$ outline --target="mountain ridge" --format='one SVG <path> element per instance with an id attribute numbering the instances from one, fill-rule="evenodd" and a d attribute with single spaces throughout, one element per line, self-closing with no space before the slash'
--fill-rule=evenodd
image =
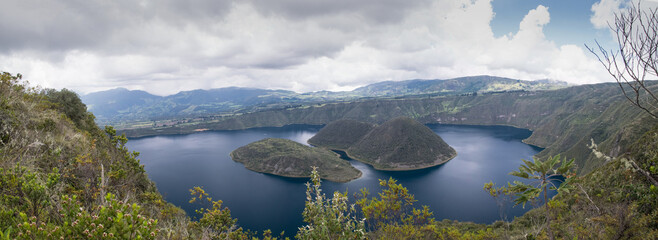
<path id="1" fill-rule="evenodd" d="M 329 102 L 351 101 L 361 99 L 387 97 L 400 97 L 413 95 L 443 96 L 448 95 L 471 94 L 499 91 L 514 91 L 523 90 L 527 91 L 556 89 L 568 86 L 563 82 L 529 81 L 489 76 L 472 76 L 467 77 L 448 79 L 432 79 L 428 80 L 420 79 L 397 81 L 388 81 L 371 84 L 351 91 L 334 92 L 324 91 L 301 93 L 285 90 L 274 90 L 254 88 L 230 87 L 205 90 L 201 89 L 179 92 L 175 94 L 164 96 L 157 96 L 141 90 L 128 90 L 121 88 L 86 94 L 80 97 L 84 103 L 90 106 L 90 110 L 94 113 L 99 124 L 113 124 L 121 129 L 121 122 L 150 122 L 169 119 L 203 117 L 214 115 L 240 114 L 258 111 Z"/>

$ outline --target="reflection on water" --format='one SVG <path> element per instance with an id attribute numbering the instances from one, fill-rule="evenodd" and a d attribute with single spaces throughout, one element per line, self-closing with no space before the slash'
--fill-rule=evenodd
<path id="1" fill-rule="evenodd" d="M 131 140 L 128 144 L 130 149 L 141 152 L 140 158 L 150 178 L 154 180 L 165 199 L 181 207 L 191 214 L 197 206 L 189 204 L 189 189 L 195 186 L 202 186 L 216 199 L 221 199 L 241 226 L 258 231 L 269 228 L 275 233 L 285 230 L 287 235 L 293 236 L 298 226 L 303 224 L 301 215 L 304 205 L 306 179 L 286 178 L 249 171 L 241 164 L 230 160 L 229 153 L 233 150 L 254 141 L 269 137 L 290 139 L 304 144 L 322 127 L 305 125 L 295 125 L 278 128 L 264 128 L 234 131 L 211 131 L 185 135 L 157 136 Z M 482 223 L 490 223 L 499 219 L 499 209 L 494 201 L 482 188 L 484 183 L 491 181 L 501 184 L 518 179 L 507 174 L 518 169 L 522 158 L 529 159 L 541 149 L 522 143 L 521 140 L 530 136 L 530 131 L 510 127 L 492 126 L 428 125 L 458 152 L 457 157 L 442 165 L 426 169 L 400 172 L 396 171 L 378 171 L 367 165 L 353 160 L 349 161 L 363 173 L 362 177 L 348 183 L 336 183 L 323 181 L 323 192 L 328 193 L 335 191 L 348 191 L 353 194 L 362 188 L 367 188 L 372 194 L 379 191 L 378 179 L 395 178 L 413 194 L 418 201 L 415 206 L 429 205 L 438 221 L 445 218 Z M 510 219 L 528 210 L 517 207 L 506 211 Z"/>

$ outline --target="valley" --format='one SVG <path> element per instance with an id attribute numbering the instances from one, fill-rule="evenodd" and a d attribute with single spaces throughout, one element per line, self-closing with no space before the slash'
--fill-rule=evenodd
<path id="1" fill-rule="evenodd" d="M 432 123 L 482 125 L 503 125 L 529 129 L 534 133 L 524 142 L 544 148 L 539 157 L 561 153 L 570 158 L 576 158 L 579 173 L 587 173 L 604 163 L 604 159 L 598 158 L 588 147 L 593 140 L 603 152 L 613 157 L 618 155 L 633 142 L 633 137 L 649 128 L 655 120 L 646 115 L 626 101 L 620 92 L 617 84 L 606 83 L 602 84 L 576 86 L 557 90 L 529 92 L 524 91 L 458 96 L 361 100 L 343 103 L 330 103 L 242 114 L 208 122 L 162 128 L 125 129 L 121 131 L 130 137 L 136 137 L 165 134 L 181 134 L 190 133 L 197 129 L 232 130 L 298 124 L 322 125 L 343 118 L 365 122 L 380 123 L 396 117 L 405 116 L 426 124 Z M 651 88 L 656 89 L 658 85 L 653 83 Z"/>
<path id="2" fill-rule="evenodd" d="M 0 240 L 123 239 L 158 240 L 421 240 L 637 240 L 658 239 L 658 0 L 545 1 L 540 0 L 314 1 L 184 1 L 22 0 L 2 2 L 0 17 Z"/>
<path id="3" fill-rule="evenodd" d="M 184 126 L 169 118 L 167 126 L 117 130 L 109 125 L 102 131 L 75 93 L 65 89 L 37 91 L 19 83 L 20 77 L 4 73 L 0 87 L 0 148 L 2 160 L 1 175 L 3 200 L 0 218 L 4 226 L 16 226 L 19 234 L 35 236 L 83 234 L 85 228 L 102 224 L 118 234 L 131 234 L 130 222 L 148 226 L 132 233 L 155 238 L 161 230 L 169 236 L 186 233 L 190 236 L 204 236 L 209 219 L 225 222 L 220 226 L 236 237 L 255 237 L 255 231 L 262 232 L 266 239 L 270 229 L 291 237 L 307 219 L 309 205 L 320 199 L 332 199 L 317 206 L 326 209 L 353 198 L 359 213 L 368 221 L 380 221 L 382 227 L 395 227 L 395 235 L 408 226 L 416 236 L 454 236 L 458 239 L 482 238 L 501 239 L 537 234 L 545 239 L 546 231 L 537 228 L 548 215 L 552 219 L 551 228 L 559 237 L 596 238 L 620 234 L 629 238 L 655 237 L 656 189 L 648 180 L 655 174 L 656 120 L 628 103 L 615 84 L 582 85 L 543 91 L 504 91 L 438 96 L 415 95 L 330 102 L 226 115 L 212 121 L 186 122 Z M 390 122 L 410 122 L 409 126 L 425 125 L 459 153 L 455 158 L 438 166 L 422 165 L 423 169 L 403 171 L 363 163 L 350 158 L 350 150 L 382 126 L 399 125 Z M 505 201 L 496 185 L 519 180 L 508 173 L 524 163 L 518 160 L 558 155 L 576 160 L 578 175 L 562 176 L 576 182 L 571 192 L 548 193 L 547 207 L 525 208 L 511 207 L 512 196 Z M 342 163 L 350 174 L 321 184 L 327 193 L 334 192 L 333 199 L 319 193 L 320 181 L 312 171 L 305 202 L 303 195 L 305 178 L 285 178 L 245 169 L 282 169 L 276 164 L 301 156 L 325 156 Z M 244 164 L 230 160 L 230 152 L 250 143 L 279 137 L 273 143 L 257 146 L 249 152 L 272 149 L 292 149 L 289 154 L 257 167 L 248 161 L 259 159 L 252 155 Z M 342 139 L 343 133 L 321 137 L 318 145 L 346 151 L 316 153 L 304 144 L 324 126 L 333 122 L 359 141 Z M 394 139 L 411 149 L 422 144 L 417 140 L 405 145 L 405 138 L 394 131 L 381 131 L 371 144 L 387 147 L 386 138 Z M 379 217 L 400 216 L 402 225 L 387 225 L 368 209 L 393 212 Z M 58 220 L 84 221 L 80 227 L 62 224 Z M 371 152 L 387 152 L 375 149 L 364 155 L 353 154 L 366 163 Z M 384 206 L 396 204 L 406 201 L 404 211 Z M 368 235 L 388 234 L 381 229 L 370 229 Z M 146 217 L 125 220 L 126 213 Z M 423 224 L 414 225 L 403 222 L 410 218 Z M 287 222 L 270 222 L 283 215 Z M 648 87 L 654 91 L 658 85 L 648 81 Z M 306 171 L 292 177 L 308 177 Z M 27 218 L 35 224 L 22 224 Z M 105 214 L 96 220 L 93 214 Z M 64 209 L 68 212 L 50 216 Z M 344 119 L 360 122 L 353 125 Z M 232 209 L 239 222 L 230 215 Z M 44 230 L 35 229 L 37 222 Z"/>

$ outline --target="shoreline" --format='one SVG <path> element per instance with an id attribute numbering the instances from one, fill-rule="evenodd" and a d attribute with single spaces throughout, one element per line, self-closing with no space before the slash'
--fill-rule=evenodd
<path id="1" fill-rule="evenodd" d="M 453 159 L 459 154 L 455 150 L 455 154 L 451 156 L 447 159 L 439 162 L 436 161 L 431 165 L 419 167 L 409 168 L 380 168 L 368 162 L 366 162 L 351 155 L 345 150 L 336 148 L 326 147 L 321 147 L 319 148 L 324 148 L 333 151 L 340 151 L 344 153 L 348 157 L 353 160 L 355 160 L 368 165 L 372 167 L 376 170 L 383 171 L 410 171 L 424 169 L 438 166 L 444 164 Z M 319 147 L 314 145 L 313 145 L 315 147 Z"/>

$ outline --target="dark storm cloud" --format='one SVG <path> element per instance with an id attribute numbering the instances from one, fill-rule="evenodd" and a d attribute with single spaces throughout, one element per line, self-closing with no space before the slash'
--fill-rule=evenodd
<path id="1" fill-rule="evenodd" d="M 225 14 L 231 9 L 232 1 L 223 1 L 203 0 L 190 2 L 173 0 L 161 1 L 146 1 L 124 0 L 113 1 L 97 0 L 48 1 L 30 0 L 21 0 L 2 4 L 0 11 L 0 52 L 14 51 L 28 48 L 33 50 L 50 51 L 77 49 L 112 48 L 117 47 L 110 44 L 116 36 L 129 35 L 139 35 L 139 32 L 127 32 L 134 26 L 156 21 L 174 27 L 182 27 L 220 21 Z M 131 42 L 120 42 L 125 46 L 131 46 Z"/>
<path id="2" fill-rule="evenodd" d="M 325 56 L 331 57 L 353 41 L 365 40 L 363 36 L 378 25 L 400 22 L 413 9 L 428 5 L 427 1 L 371 0 L 361 1 L 345 0 L 323 1 L 264 0 L 239 1 L 215 0 L 180 1 L 176 0 L 152 1 L 121 0 L 115 1 L 93 0 L 48 1 L 23 0 L 4 4 L 0 11 L 0 53 L 28 50 L 41 52 L 55 57 L 50 60 L 60 61 L 68 51 L 81 50 L 107 56 L 126 54 L 144 54 L 163 57 L 175 55 L 202 66 L 222 66 L 240 68 L 284 68 L 304 63 L 310 59 Z M 280 19 L 291 22 L 288 26 L 275 25 L 252 29 L 248 24 L 242 26 L 222 26 L 226 17 L 238 4 L 249 5 L 265 18 Z M 212 46 L 214 40 L 216 44 L 235 45 L 232 49 L 227 49 L 215 54 L 206 54 L 203 44 Z M 269 38 L 244 42 L 236 35 L 240 28 L 246 28 L 254 38 Z M 250 49 L 250 45 L 268 44 L 266 51 Z M 183 35 L 204 33 L 203 43 L 196 43 L 200 37 Z M 262 33 L 268 31 L 276 32 L 269 35 Z M 231 39 L 238 39 L 236 43 L 231 43 Z M 191 28 L 197 31 L 190 34 Z"/>
<path id="3" fill-rule="evenodd" d="M 99 14 L 97 9 L 89 6 L 91 2 L 84 1 L 74 6 L 69 2 L 47 1 L 27 1 L 14 1 L 3 4 L 0 10 L 0 45 L 0 51 L 19 50 L 26 48 L 44 50 L 83 48 L 96 45 L 108 36 L 110 25 L 105 18 L 109 16 L 105 13 Z"/>

